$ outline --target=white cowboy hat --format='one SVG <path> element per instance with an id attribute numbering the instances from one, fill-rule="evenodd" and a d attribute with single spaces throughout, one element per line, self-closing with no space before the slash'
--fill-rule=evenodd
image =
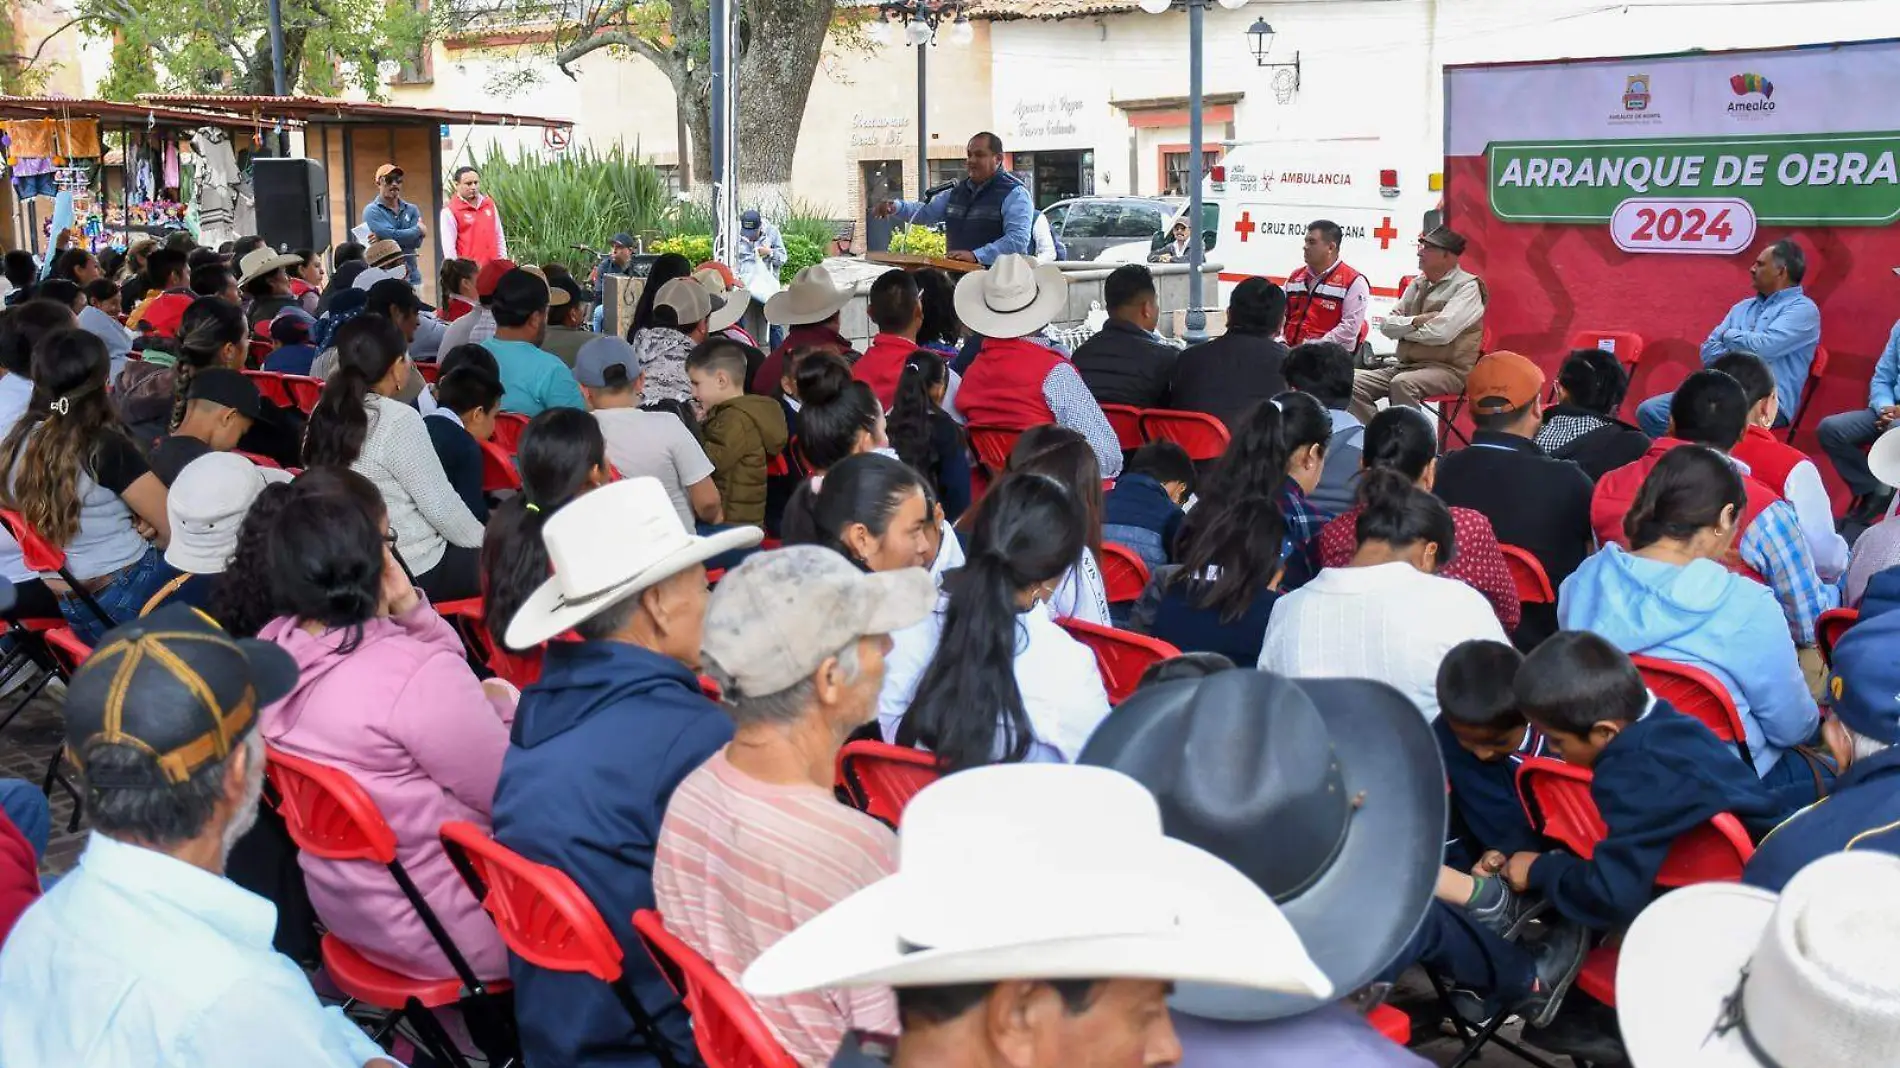
<path id="1" fill-rule="evenodd" d="M 280 254 L 273 251 L 267 246 L 261 246 L 244 256 L 240 262 L 240 277 L 238 283 L 240 287 L 275 270 L 301 265 L 303 261 L 301 257 L 293 254 Z"/>
<path id="2" fill-rule="evenodd" d="M 744 973 L 741 984 L 755 996 L 777 996 L 830 987 L 947 985 L 1021 979 L 1123 978 L 1198 981 L 1329 998 L 1333 988 L 1268 895 L 1235 868 L 1201 849 L 1163 835 L 1159 810 L 1151 794 L 1132 778 L 1110 769 L 1054 764 L 1008 764 L 962 771 L 926 787 L 908 804 L 899 832 L 899 870 L 830 907 L 767 949 Z"/>
<path id="3" fill-rule="evenodd" d="M 987 338 L 1013 338 L 1031 335 L 1049 324 L 1067 305 L 1067 282 L 1061 270 L 1053 264 L 1038 265 L 1032 257 L 1012 254 L 999 257 L 989 269 L 965 275 L 956 285 L 954 305 L 959 319 L 966 327 Z"/>
<path id="4" fill-rule="evenodd" d="M 742 318 L 752 299 L 750 293 L 742 285 L 734 284 L 731 288 L 727 287 L 725 277 L 720 271 L 707 266 L 695 272 L 694 277 L 713 299 L 714 306 L 706 319 L 706 329 L 709 334 L 720 332 L 734 325 Z"/>
<path id="5" fill-rule="evenodd" d="M 854 287 L 835 284 L 830 271 L 820 263 L 800 270 L 789 287 L 771 297 L 766 303 L 765 312 L 768 323 L 784 326 L 806 325 L 823 322 L 839 312 L 854 294 Z"/>
<path id="6" fill-rule="evenodd" d="M 1846 1068 L 1893 1063 L 1900 1041 L 1900 927 L 1893 903 L 1900 898 L 1900 857 L 1872 851 L 1828 854 L 1796 873 L 1779 895 L 1735 883 L 1699 884 L 1670 893 L 1647 908 L 1630 929 L 1619 955 L 1617 997 L 1622 1038 L 1636 1068 Z"/>
<path id="7" fill-rule="evenodd" d="M 628 598 L 686 569 L 726 551 L 758 545 L 763 537 L 761 529 L 746 525 L 701 538 L 685 529 L 661 482 L 651 477 L 637 477 L 614 482 L 581 496 L 547 519 L 542 534 L 554 574 L 526 600 L 506 629 L 506 645 L 523 650 L 549 640 Z"/>
<path id="8" fill-rule="evenodd" d="M 1890 428 L 1879 436 L 1870 448 L 1867 459 L 1868 468 L 1873 475 L 1887 486 L 1900 488 L 1900 426 Z"/>

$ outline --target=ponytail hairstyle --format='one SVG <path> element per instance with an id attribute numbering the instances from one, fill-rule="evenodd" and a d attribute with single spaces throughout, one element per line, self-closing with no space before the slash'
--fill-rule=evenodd
<path id="1" fill-rule="evenodd" d="M 1317 398 L 1305 392 L 1288 391 L 1275 396 L 1270 403 L 1281 413 L 1281 441 L 1287 452 L 1290 461 L 1292 454 L 1305 447 L 1318 447 L 1322 452 L 1330 444 L 1332 433 L 1331 416 Z"/>
<path id="2" fill-rule="evenodd" d="M 666 315 L 667 323 L 656 322 L 655 302 L 659 291 L 668 281 L 692 276 L 692 264 L 686 257 L 677 253 L 665 253 L 656 258 L 650 266 L 626 337 L 631 342 L 640 331 L 656 325 L 675 326 L 674 317 L 669 311 Z"/>
<path id="3" fill-rule="evenodd" d="M 1177 586 L 1186 585 L 1190 602 L 1195 608 L 1218 611 L 1221 623 L 1234 623 L 1246 614 L 1258 595 L 1274 587 L 1284 572 L 1285 518 L 1276 495 L 1245 493 L 1232 498 L 1209 498 L 1189 513 L 1180 537 L 1183 565 L 1170 580 Z"/>
<path id="4" fill-rule="evenodd" d="M 228 346 L 246 344 L 246 316 L 239 307 L 216 297 L 200 297 L 192 302 L 182 314 L 178 331 L 177 360 L 173 382 L 173 403 L 168 429 L 175 430 L 182 422 L 186 411 L 188 390 L 196 371 L 222 365 L 223 354 Z"/>
<path id="5" fill-rule="evenodd" d="M 1275 497 L 1281 490 L 1291 453 L 1283 430 L 1284 414 L 1279 406 L 1269 399 L 1253 406 L 1231 430 L 1231 440 L 1216 462 L 1202 496 L 1208 500 L 1227 500 L 1250 496 Z"/>
<path id="6" fill-rule="evenodd" d="M 79 474 L 89 470 L 104 436 L 125 434 L 106 391 L 110 359 L 103 340 L 79 328 L 64 328 L 45 335 L 33 350 L 31 379 L 34 387 L 27 411 L 0 445 L 0 470 L 14 473 L 5 500 L 33 529 L 55 546 L 66 547 L 78 532 L 80 524 Z"/>
<path id="7" fill-rule="evenodd" d="M 606 467 L 605 443 L 598 422 L 589 412 L 571 408 L 551 408 L 534 417 L 522 432 L 515 459 L 523 489 L 495 510 L 485 532 L 480 559 L 483 578 L 485 624 L 496 642 L 501 643 L 513 616 L 549 575 L 551 565 L 541 534 L 548 517 L 591 487 Z"/>
<path id="8" fill-rule="evenodd" d="M 366 399 L 373 386 L 387 376 L 394 365 L 405 356 L 407 345 L 399 328 L 383 316 L 365 313 L 341 325 L 334 338 L 339 363 L 324 387 L 308 419 L 303 453 L 307 465 L 349 467 L 359 456 L 370 426 Z"/>
<path id="9" fill-rule="evenodd" d="M 896 734 L 897 744 L 930 748 L 946 773 L 1000 762 L 1024 761 L 1036 739 L 1014 672 L 1022 635 L 1018 597 L 1027 590 L 1057 581 L 1074 563 L 1084 546 L 1086 518 L 1082 503 L 1057 480 L 1046 475 L 1011 473 L 989 489 L 975 510 L 974 529 L 964 566 L 947 574 L 943 581 L 949 600 L 940 641 Z"/>
<path id="10" fill-rule="evenodd" d="M 796 379 L 801 406 L 798 421 L 798 438 L 801 452 L 813 473 L 822 473 L 859 450 L 860 433 L 875 439 L 883 409 L 868 386 L 852 378 L 851 367 L 839 356 L 826 352 L 813 352 L 799 362 Z"/>
<path id="11" fill-rule="evenodd" d="M 1724 508 L 1733 508 L 1733 519 L 1738 525 L 1747 501 L 1744 480 L 1727 459 L 1707 447 L 1679 447 L 1667 451 L 1645 479 L 1624 519 L 1624 530 L 1632 550 L 1639 550 L 1664 539 L 1688 541 L 1701 529 L 1718 526 Z"/>
<path id="12" fill-rule="evenodd" d="M 471 259 L 457 257 L 445 260 L 440 271 L 438 289 L 438 308 L 445 310 L 451 307 L 452 299 L 459 296 L 463 283 L 473 281 L 478 277 L 479 268 L 475 261 Z"/>
<path id="13" fill-rule="evenodd" d="M 207 611 L 234 638 L 252 638 L 272 619 L 288 613 L 279 603 L 271 581 L 270 551 L 275 539 L 275 523 L 285 504 L 311 480 L 336 474 L 337 469 L 317 468 L 300 475 L 295 483 L 268 483 L 245 514 L 232 557 L 213 588 Z"/>
<path id="14" fill-rule="evenodd" d="M 1049 424 L 1026 429 L 1018 439 L 1006 465 L 1006 471 L 1047 475 L 1070 489 L 1084 508 L 1085 544 L 1100 562 L 1102 555 L 1105 502 L 1099 460 L 1085 437 L 1074 429 Z"/>
<path id="15" fill-rule="evenodd" d="M 348 654 L 361 642 L 363 625 L 379 613 L 387 544 L 382 528 L 387 513 L 379 493 L 366 477 L 344 469 L 332 469 L 325 478 L 292 486 L 291 498 L 275 511 L 267 557 L 273 593 L 282 615 L 349 630 L 337 651 Z"/>
<path id="16" fill-rule="evenodd" d="M 1559 370 L 1558 381 L 1569 403 L 1601 416 L 1613 418 L 1624 398 L 1628 383 L 1628 377 L 1616 355 L 1600 349 L 1572 349 Z"/>
<path id="17" fill-rule="evenodd" d="M 817 543 L 835 551 L 865 570 L 870 570 L 866 561 L 859 558 L 846 543 L 845 534 L 852 525 L 863 525 L 876 539 L 885 536 L 896 511 L 915 492 L 926 498 L 926 516 L 931 495 L 922 475 L 904 463 L 873 452 L 847 457 L 827 473 L 820 491 L 813 496 L 812 511 Z"/>
<path id="18" fill-rule="evenodd" d="M 956 347 L 961 339 L 962 328 L 955 311 L 954 302 L 955 284 L 944 269 L 932 267 L 916 272 L 915 277 L 923 310 L 923 322 L 917 338 L 918 344 Z"/>
<path id="19" fill-rule="evenodd" d="M 932 400 L 931 392 L 940 386 L 947 388 L 948 370 L 946 361 L 938 354 L 919 348 L 908 356 L 899 377 L 887 428 L 888 437 L 899 458 L 920 472 L 934 471 L 939 461 L 932 444 L 931 425 L 939 404 Z"/>
<path id="20" fill-rule="evenodd" d="M 1449 510 L 1437 497 L 1416 487 L 1413 480 L 1394 468 L 1372 467 L 1362 472 L 1358 498 L 1361 509 L 1355 528 L 1356 545 L 1362 546 L 1371 541 L 1380 541 L 1402 550 L 1423 541 L 1437 545 L 1436 563 L 1440 569 L 1452 562 L 1456 555 L 1455 526 Z"/>
<path id="21" fill-rule="evenodd" d="M 1414 408 L 1393 406 L 1380 411 L 1367 426 L 1363 439 L 1363 469 L 1367 473 L 1377 469 L 1395 471 L 1415 485 L 1436 458 L 1436 434 L 1429 418 Z M 1362 476 L 1360 498 L 1363 504 L 1366 481 Z"/>

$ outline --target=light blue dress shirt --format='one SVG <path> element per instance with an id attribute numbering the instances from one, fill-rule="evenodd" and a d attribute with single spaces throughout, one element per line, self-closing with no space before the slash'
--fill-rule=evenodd
<path id="1" fill-rule="evenodd" d="M 1700 352 L 1705 366 L 1732 350 L 1748 351 L 1762 359 L 1775 377 L 1779 408 L 1784 417 L 1792 419 L 1800 400 L 1821 336 L 1821 316 L 1814 303 L 1798 284 L 1766 297 L 1757 295 L 1737 303 L 1703 343 Z"/>
<path id="2" fill-rule="evenodd" d="M 971 251 L 980 264 L 990 267 L 998 257 L 1007 254 L 1029 254 L 1032 250 L 1032 231 L 1035 209 L 1027 186 L 1019 184 L 1005 197 L 1002 207 L 1004 234 L 998 240 Z M 944 222 L 952 190 L 947 190 L 926 203 L 902 200 L 896 202 L 896 214 L 913 225 L 933 226 Z"/>
<path id="3" fill-rule="evenodd" d="M 359 1068 L 375 1057 L 393 1061 L 338 1009 L 321 1006 L 302 970 L 271 947 L 277 912 L 272 904 L 221 877 L 169 856 L 93 833 L 76 869 L 23 914 L 0 953 L 0 1063 L 9 1068 L 123 1068 L 135 1065 L 227 1068 Z"/>

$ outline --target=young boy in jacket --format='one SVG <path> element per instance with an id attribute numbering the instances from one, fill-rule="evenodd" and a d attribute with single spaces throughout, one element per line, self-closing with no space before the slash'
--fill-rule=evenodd
<path id="1" fill-rule="evenodd" d="M 1519 708 L 1513 685 L 1524 658 L 1512 645 L 1476 639 L 1454 646 L 1440 666 L 1435 683 L 1441 714 L 1432 724 L 1445 764 L 1452 810 L 1452 833 L 1461 856 L 1448 851 L 1447 864 L 1466 870 L 1484 856 L 1542 850 L 1544 841 L 1531 827 L 1516 789 L 1516 774 L 1525 756 L 1542 756 L 1546 746 L 1541 732 L 1530 726 Z"/>
<path id="2" fill-rule="evenodd" d="M 1186 517 L 1182 505 L 1193 495 L 1196 474 L 1193 462 L 1181 445 L 1166 440 L 1147 443 L 1134 453 L 1122 475 L 1104 498 L 1103 539 L 1131 548 L 1152 571 L 1174 560 L 1174 540 Z"/>
<path id="3" fill-rule="evenodd" d="M 722 497 L 726 524 L 762 526 L 766 513 L 766 469 L 770 459 L 784 451 L 788 441 L 788 430 L 781 405 L 771 397 L 744 394 L 748 347 L 720 336 L 701 343 L 687 356 L 686 367 L 702 417 L 701 430 L 702 444 L 714 467 L 712 478 Z"/>

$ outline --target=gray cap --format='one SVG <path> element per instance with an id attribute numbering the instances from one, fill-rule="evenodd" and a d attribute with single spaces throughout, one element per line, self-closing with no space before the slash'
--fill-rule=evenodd
<path id="1" fill-rule="evenodd" d="M 692 276 L 670 280 L 663 285 L 656 296 L 654 307 L 668 307 L 675 313 L 675 320 L 681 328 L 687 328 L 706 320 L 714 308 L 713 299 L 703 286 Z"/>
<path id="2" fill-rule="evenodd" d="M 576 381 L 583 386 L 597 389 L 606 387 L 605 371 L 608 366 L 621 365 L 626 369 L 628 383 L 640 374 L 636 355 L 631 345 L 622 337 L 615 335 L 604 335 L 585 342 L 577 351 L 572 370 Z"/>
<path id="3" fill-rule="evenodd" d="M 937 589 L 927 570 L 915 567 L 880 573 L 866 573 L 831 549 L 804 545 L 756 553 L 725 574 L 711 594 L 706 613 L 702 643 L 702 655 L 730 679 L 737 694 L 758 697 L 783 692 L 811 675 L 825 660 L 861 637 L 894 633 L 922 620 L 937 604 Z"/>

